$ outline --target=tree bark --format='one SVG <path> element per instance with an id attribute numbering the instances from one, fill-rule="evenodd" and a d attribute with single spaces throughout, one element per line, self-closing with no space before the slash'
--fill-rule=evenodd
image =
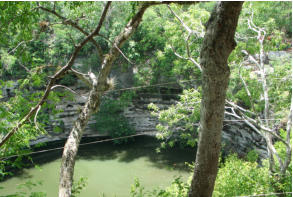
<path id="1" fill-rule="evenodd" d="M 83 108 L 71 131 L 67 141 L 65 145 L 62 160 L 60 177 L 59 190 L 59 197 L 70 197 L 73 182 L 73 178 L 75 161 L 75 157 L 77 153 L 79 145 L 80 140 L 82 136 L 84 129 L 87 124 L 90 117 L 94 112 L 98 111 L 100 103 L 101 98 L 104 92 L 108 90 L 107 78 L 110 72 L 113 63 L 120 53 L 118 49 L 122 47 L 123 43 L 132 35 L 137 28 L 141 21 L 143 15 L 145 11 L 151 4 L 145 3 L 141 7 L 137 13 L 133 17 L 123 30 L 116 38 L 109 52 L 105 57 L 102 63 L 101 69 L 99 74 L 97 78 L 93 73 L 89 73 L 92 83 L 92 88 L 86 103 Z"/>
<path id="2" fill-rule="evenodd" d="M 218 169 L 218 162 L 221 144 L 221 135 L 223 123 L 224 111 L 226 92 L 229 80 L 230 70 L 227 64 L 227 60 L 230 54 L 236 45 L 234 37 L 240 12 L 242 7 L 243 2 L 221 2 L 216 5 L 206 26 L 206 32 L 200 56 L 200 64 L 202 67 L 202 83 L 203 81 L 202 89 L 201 116 L 200 125 L 199 140 L 194 172 L 189 193 L 189 197 L 208 197 L 212 196 L 215 181 Z"/>

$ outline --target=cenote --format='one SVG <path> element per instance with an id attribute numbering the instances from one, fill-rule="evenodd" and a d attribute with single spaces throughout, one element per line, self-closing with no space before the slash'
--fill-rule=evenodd
<path id="1" fill-rule="evenodd" d="M 116 197 L 128 197 L 130 194 L 130 190 L 135 178 L 138 178 L 141 184 L 148 190 L 159 188 L 164 188 L 170 184 L 174 178 L 181 176 L 182 180 L 186 180 L 190 174 L 190 171 L 184 162 L 193 162 L 195 158 L 195 150 L 191 149 L 183 149 L 175 148 L 164 150 L 157 154 L 156 149 L 160 146 L 158 141 L 154 138 L 149 136 L 139 136 L 132 141 L 122 145 L 115 145 L 111 142 L 106 142 L 81 146 L 80 147 L 75 167 L 75 181 L 82 177 L 87 177 L 87 185 L 82 191 L 80 195 L 82 197 L 97 196 Z M 16 175 L 2 182 L 0 192 L 1 195 L 7 195 L 17 192 L 17 186 L 29 181 L 35 183 L 40 182 L 43 184 L 33 187 L 33 191 L 41 192 L 45 192 L 48 197 L 57 196 L 58 192 L 59 173 L 60 169 L 62 151 L 58 150 L 40 154 L 33 156 L 33 162 L 40 167 L 33 167 L 24 169 Z"/>

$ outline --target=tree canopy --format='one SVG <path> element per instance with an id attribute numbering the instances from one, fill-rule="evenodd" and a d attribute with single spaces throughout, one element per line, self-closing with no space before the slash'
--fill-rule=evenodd
<path id="1" fill-rule="evenodd" d="M 74 124 L 71 137 L 77 141 L 68 143 L 69 148 L 74 143 L 78 146 L 84 128 L 91 115 L 97 112 L 102 104 L 97 123 L 106 124 L 104 129 L 121 130 L 111 136 L 121 136 L 135 133 L 121 114 L 111 119 L 112 114 L 118 113 L 142 92 L 161 95 L 176 94 L 175 104 L 166 109 L 162 109 L 153 103 L 149 105 L 150 113 L 159 120 L 157 137 L 162 143 L 162 148 L 178 146 L 199 147 L 199 131 L 203 125 L 204 109 L 211 105 L 203 106 L 210 87 L 207 82 L 216 84 L 213 93 L 226 86 L 218 81 L 221 71 L 227 71 L 223 79 L 231 79 L 223 98 L 225 115 L 224 120 L 228 117 L 245 122 L 249 128 L 260 134 L 267 144 L 269 170 L 275 191 L 285 191 L 283 187 L 290 175 L 292 147 L 291 143 L 292 95 L 292 69 L 290 52 L 292 47 L 292 2 L 244 2 L 235 33 L 235 49 L 232 41 L 231 53 L 224 53 L 225 39 L 214 42 L 208 40 L 214 35 L 208 29 L 218 13 L 214 9 L 216 2 L 199 2 L 195 3 L 181 2 L 98 2 L 0 2 L 0 77 L 0 138 L 1 142 L 0 153 L 0 174 L 3 178 L 10 173 L 6 166 L 22 168 L 22 161 L 31 150 L 31 141 L 47 134 L 47 127 L 60 111 L 55 104 L 73 98 L 80 80 L 84 82 L 83 91 L 88 93 L 86 105 L 80 110 L 79 123 Z M 125 84 L 110 79 L 112 69 L 117 69 L 121 72 L 131 70 L 133 75 L 133 87 L 142 86 L 148 88 L 111 93 L 110 88 L 118 89 L 125 88 Z M 219 53 L 227 59 L 228 68 L 209 70 L 212 63 L 206 65 L 206 59 L 214 55 L 212 59 L 217 59 Z M 216 51 L 207 56 L 204 52 L 206 47 Z M 222 171 L 231 168 L 230 158 Z M 227 29 L 226 36 L 234 34 L 233 30 Z M 54 128 L 55 132 L 62 132 L 60 125 Z M 224 186 L 220 185 L 215 188 L 220 192 Z M 161 88 L 155 84 L 167 84 Z M 103 95 L 108 91 L 110 99 Z M 10 159 L 5 158 L 15 155 L 19 155 Z M 113 126 L 113 121 L 120 124 Z M 77 154 L 69 151 L 68 155 Z M 226 64 L 219 60 L 218 64 Z M 247 168 L 255 168 L 249 164 Z M 168 85 L 169 81 L 176 84 Z M 225 25 L 220 20 L 219 25 Z M 211 76 L 207 72 L 214 72 Z"/>

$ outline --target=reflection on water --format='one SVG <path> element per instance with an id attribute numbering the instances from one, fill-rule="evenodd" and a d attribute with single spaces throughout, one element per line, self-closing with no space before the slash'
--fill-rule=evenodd
<path id="1" fill-rule="evenodd" d="M 110 143 L 93 144 L 80 147 L 75 168 L 75 179 L 82 177 L 88 177 L 88 182 L 87 187 L 83 190 L 80 196 L 83 197 L 102 196 L 103 193 L 107 197 L 111 197 L 115 196 L 122 197 L 129 197 L 130 187 L 136 176 L 147 190 L 159 187 L 163 188 L 171 183 L 174 177 L 181 176 L 185 179 L 189 176 L 189 171 L 184 162 L 190 162 L 194 161 L 195 154 L 195 150 L 182 150 L 176 149 L 164 150 L 157 154 L 155 150 L 159 145 L 154 138 L 141 136 L 136 138 L 135 141 L 125 145 L 114 145 Z M 20 174 L 5 181 L 0 184 L 4 189 L 0 191 L 0 195 L 5 195 L 10 194 L 15 191 L 16 186 L 30 180 L 37 181 L 41 181 L 42 185 L 36 186 L 34 190 L 39 191 L 46 192 L 48 197 L 57 196 L 59 176 L 61 151 L 55 151 L 36 156 L 33 161 L 41 167 L 39 168 L 32 168 L 23 170 Z"/>

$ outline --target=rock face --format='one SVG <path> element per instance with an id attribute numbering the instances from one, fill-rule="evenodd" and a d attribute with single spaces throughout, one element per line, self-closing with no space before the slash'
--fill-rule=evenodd
<path id="1" fill-rule="evenodd" d="M 151 102 L 152 103 L 156 104 L 160 109 L 166 109 L 173 104 L 175 104 L 175 100 L 164 100 L 160 98 L 144 98 L 134 102 L 126 108 L 124 109 L 123 114 L 128 120 L 130 125 L 138 132 L 141 133 L 146 133 L 153 134 L 153 135 L 157 133 L 156 126 L 159 123 L 156 117 L 151 116 L 149 109 L 148 111 L 148 106 Z"/>
<path id="2" fill-rule="evenodd" d="M 161 109 L 166 109 L 171 105 L 176 103 L 176 97 L 165 96 L 166 94 L 162 95 L 150 96 L 140 91 L 136 100 L 135 100 L 123 110 L 122 114 L 128 121 L 131 127 L 135 129 L 137 133 L 144 133 L 147 135 L 156 135 L 157 132 L 156 127 L 158 120 L 150 114 L 147 106 L 151 103 L 155 104 Z M 245 156 L 250 150 L 255 149 L 263 159 L 267 156 L 266 145 L 261 136 L 246 126 L 244 122 L 238 122 L 232 121 L 230 122 L 224 122 L 222 139 L 223 143 L 223 154 L 236 153 L 240 156 Z M 32 144 L 51 141 L 62 140 L 66 139 L 78 115 L 79 111 L 86 101 L 86 97 L 78 96 L 77 95 L 73 101 L 64 101 L 59 103 L 55 108 L 60 109 L 64 112 L 59 113 L 56 117 L 51 116 L 51 125 L 47 128 L 49 136 L 44 136 L 32 142 Z M 133 74 L 132 70 L 128 70 L 127 72 L 122 74 L 119 70 L 112 70 L 111 77 L 116 77 L 117 83 L 121 86 L 117 88 L 133 87 Z M 84 137 L 90 137 L 107 136 L 107 133 L 101 133 L 93 126 L 96 122 L 93 116 L 85 130 Z M 84 90 L 85 86 L 80 82 L 78 82 L 76 89 Z M 53 131 L 57 125 L 63 131 L 58 133 Z M 181 90 L 178 90 L 178 86 L 174 89 L 174 93 L 178 94 Z M 164 87 L 161 87 L 160 92 L 164 94 Z M 229 117 L 225 117 L 225 119 L 230 119 Z"/>
<path id="3" fill-rule="evenodd" d="M 257 133 L 251 129 L 243 122 L 234 121 L 231 117 L 225 117 L 225 120 L 231 119 L 233 121 L 226 121 L 224 123 L 222 138 L 224 154 L 234 152 L 241 156 L 245 156 L 250 150 L 255 149 L 260 155 L 263 158 L 267 157 L 267 153 L 265 140 Z M 135 100 L 127 107 L 122 112 L 123 116 L 126 117 L 132 127 L 139 133 L 144 133 L 148 135 L 156 135 L 156 126 L 159 122 L 156 118 L 151 116 L 147 107 L 149 103 L 155 103 L 159 108 L 164 109 L 168 108 L 171 105 L 176 103 L 176 99 L 164 96 L 164 95 L 155 96 L 151 97 L 142 92 L 140 92 L 137 100 Z M 86 97 L 76 96 L 74 101 L 63 101 L 56 106 L 57 109 L 62 109 L 63 111 L 56 116 L 58 117 L 51 117 L 51 125 L 47 128 L 49 132 L 49 136 L 43 136 L 31 143 L 34 144 L 41 142 L 53 141 L 57 140 L 66 139 L 78 115 L 79 111 L 86 101 Z M 135 71 L 130 68 L 125 72 L 121 72 L 122 68 L 118 67 L 111 72 L 110 77 L 116 78 L 117 84 L 117 88 L 133 87 L 133 76 Z M 267 52 L 267 60 L 266 64 L 272 61 L 284 58 L 291 60 L 291 54 L 284 51 Z M 85 130 L 84 137 L 101 136 L 106 136 L 107 134 L 102 134 L 93 126 L 96 122 L 93 116 Z M 13 96 L 13 92 L 17 85 L 16 83 L 12 83 L 12 85 L 8 87 L 2 87 L 2 93 L 3 99 Z M 78 81 L 75 88 L 83 92 L 86 87 L 82 82 Z M 57 133 L 53 131 L 55 126 L 61 128 L 62 132 Z M 269 64 L 267 64 L 268 69 L 273 71 L 273 67 Z M 249 62 L 247 62 L 247 68 L 254 66 Z M 161 87 L 159 93 L 164 93 L 164 87 Z M 77 68 L 82 64 L 80 63 L 76 65 Z M 251 73 L 255 75 L 258 73 Z M 179 87 L 172 87 L 175 89 Z M 181 93 L 177 91 L 176 94 Z M 256 60 L 258 57 L 256 54 Z"/>
<path id="4" fill-rule="evenodd" d="M 225 117 L 225 120 L 231 119 L 233 121 L 228 121 L 224 122 L 222 138 L 223 146 L 223 151 L 225 155 L 231 153 L 236 153 L 240 156 L 245 156 L 250 150 L 255 149 L 259 153 L 260 157 L 265 158 L 267 155 L 266 144 L 262 137 L 254 131 L 249 128 L 244 122 L 238 122 L 229 117 Z M 147 107 L 149 103 L 154 103 L 162 109 L 166 109 L 171 105 L 176 103 L 176 101 L 172 99 L 152 98 L 140 97 L 140 99 L 136 100 L 123 110 L 122 114 L 126 117 L 130 125 L 135 129 L 137 133 L 144 133 L 147 135 L 154 135 L 157 133 L 156 126 L 159 123 L 156 117 L 151 116 L 150 112 Z M 54 120 L 52 116 L 52 125 L 49 129 L 49 136 L 44 136 L 33 142 L 33 143 L 66 139 L 78 114 L 79 109 L 83 106 L 86 98 L 80 97 L 76 97 L 75 101 L 70 101 L 63 102 L 55 107 L 63 110 Z M 93 116 L 85 130 L 84 137 L 101 136 L 106 136 L 106 133 L 101 134 L 92 126 L 95 122 Z M 52 132 L 54 126 L 62 127 L 64 132 L 58 133 Z"/>
<path id="5" fill-rule="evenodd" d="M 249 151 L 254 150 L 259 154 L 261 158 L 266 158 L 267 156 L 266 142 L 265 141 L 261 136 L 249 127 L 243 122 L 241 122 L 233 121 L 233 118 L 231 118 L 232 122 L 226 121 L 225 120 L 223 129 L 222 138 L 222 148 L 225 154 L 233 153 L 237 153 L 240 156 L 244 157 Z M 230 119 L 230 117 L 225 117 L 225 119 Z"/>
<path id="6" fill-rule="evenodd" d="M 236 153 L 240 156 L 244 157 L 248 152 L 254 149 L 258 152 L 261 158 L 266 158 L 267 156 L 266 144 L 264 139 L 257 133 L 249 127 L 243 122 L 238 122 L 234 121 L 231 117 L 225 117 L 225 120 L 232 120 L 230 121 L 224 122 L 222 137 L 223 150 L 224 154 Z M 143 99 L 138 102 L 132 104 L 124 110 L 123 114 L 129 121 L 131 125 L 137 132 L 142 133 L 148 133 L 153 135 L 157 133 L 156 126 L 158 124 L 158 120 L 154 117 L 150 115 L 150 112 L 147 107 L 149 103 L 153 103 L 157 105 L 161 109 L 166 109 L 171 105 L 177 102 L 174 100 L 166 100 L 155 98 L 150 98 L 146 99 Z"/>

